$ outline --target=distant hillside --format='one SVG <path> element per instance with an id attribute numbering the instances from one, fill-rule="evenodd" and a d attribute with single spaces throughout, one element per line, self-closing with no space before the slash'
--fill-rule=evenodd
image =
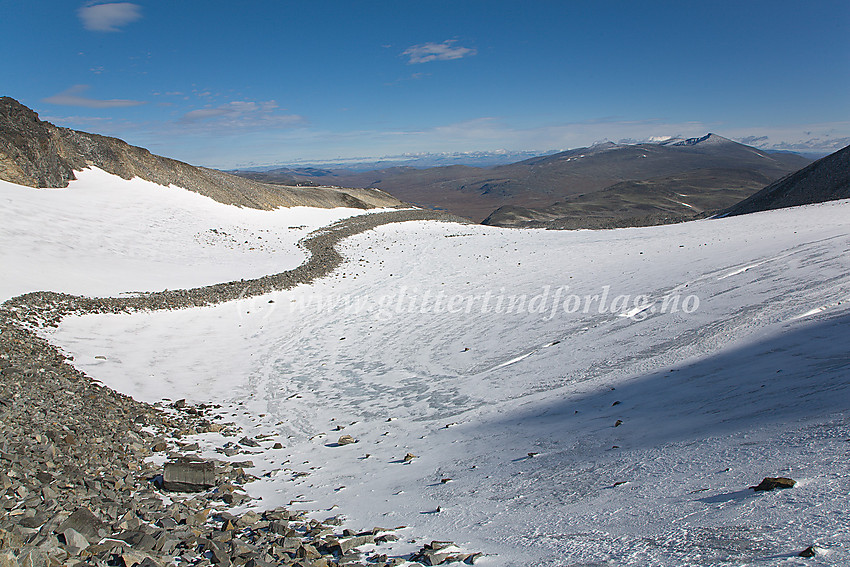
<path id="1" fill-rule="evenodd" d="M 544 208 L 532 209 L 508 206 L 500 207 L 484 220 L 483 224 L 508 227 L 540 227 L 562 229 L 595 228 L 610 228 L 664 224 L 706 216 L 753 194 L 772 180 L 770 176 L 747 170 L 700 169 L 676 175 L 637 181 L 620 182 L 600 191 L 578 195 Z"/>
<path id="2" fill-rule="evenodd" d="M 260 209 L 295 206 L 372 208 L 403 205 L 400 201 L 377 189 L 354 189 L 290 187 L 271 185 L 157 156 L 142 148 L 132 146 L 119 139 L 62 128 L 40 120 L 38 114 L 10 97 L 0 97 L 0 179 L 32 187 L 65 187 L 75 178 L 74 171 L 94 166 L 126 179 L 137 177 L 163 185 L 174 185 L 206 195 L 222 203 Z"/>
<path id="3" fill-rule="evenodd" d="M 775 182 L 748 198 L 724 211 L 724 215 L 737 215 L 807 204 L 850 198 L 850 145 L 811 164 L 804 168 Z"/>
<path id="4" fill-rule="evenodd" d="M 659 180 L 663 188 L 670 189 L 670 179 L 684 176 L 689 185 L 680 193 L 710 191 L 716 196 L 709 201 L 720 208 L 727 207 L 761 187 L 808 164 L 810 160 L 795 154 L 770 154 L 713 134 L 699 138 L 670 140 L 663 143 L 649 143 L 630 145 L 607 143 L 529 159 L 508 165 L 486 168 L 451 166 L 423 169 L 397 167 L 366 172 L 322 169 L 281 169 L 252 175 L 255 179 L 293 183 L 299 182 L 380 188 L 403 200 L 424 206 L 441 208 L 480 222 L 500 207 L 538 211 L 556 204 L 562 205 L 581 195 L 588 196 L 623 182 L 644 182 L 644 202 L 653 192 L 652 180 Z M 669 200 L 663 197 L 659 200 L 663 206 L 650 212 L 664 213 Z M 727 200 L 716 198 L 728 190 Z M 550 218 L 560 214 L 545 213 Z"/>

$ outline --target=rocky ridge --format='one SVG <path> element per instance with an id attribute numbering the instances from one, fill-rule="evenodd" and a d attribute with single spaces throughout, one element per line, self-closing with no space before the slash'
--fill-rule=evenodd
<path id="1" fill-rule="evenodd" d="M 468 223 L 459 217 L 423 210 L 403 210 L 356 216 L 315 232 L 301 243 L 312 253 L 309 260 L 293 270 L 252 280 L 244 280 L 188 290 L 170 290 L 119 298 L 89 298 L 51 292 L 35 292 L 13 298 L 0 305 L 0 546 L 0 566 L 94 565 L 155 566 L 177 562 L 181 565 L 290 565 L 322 567 L 341 565 L 401 565 L 408 559 L 428 565 L 457 561 L 474 562 L 480 554 L 463 552 L 450 542 L 433 542 L 406 559 L 381 553 L 381 546 L 399 538 L 394 529 L 378 528 L 362 531 L 341 530 L 341 519 L 309 520 L 304 513 L 280 508 L 259 513 L 230 514 L 227 509 L 249 499 L 240 487 L 253 479 L 245 471 L 252 463 L 217 460 L 200 462 L 192 456 L 198 447 L 187 436 L 212 431 L 235 437 L 240 434 L 233 424 L 221 423 L 212 406 L 189 406 L 182 400 L 160 407 L 145 404 L 106 388 L 73 367 L 69 359 L 37 334 L 40 329 L 57 325 L 67 314 L 110 313 L 195 307 L 282 290 L 327 275 L 343 262 L 334 245 L 344 238 L 386 223 L 428 219 Z M 172 464 L 164 469 L 147 459 L 155 453 L 166 456 Z M 166 492 L 175 474 L 182 482 L 175 487 L 197 493 Z M 243 438 L 231 447 L 257 447 L 260 440 Z M 366 559 L 357 548 L 377 545 Z M 203 472 L 200 481 L 193 471 L 198 466 Z"/>
<path id="2" fill-rule="evenodd" d="M 37 113 L 9 97 L 0 97 L 0 179 L 21 185 L 40 188 L 66 188 L 70 181 L 76 179 L 74 172 L 90 167 L 96 167 L 125 179 L 137 177 L 165 186 L 173 185 L 205 195 L 225 204 L 267 210 L 278 207 L 309 206 L 326 208 L 347 207 L 366 209 L 378 207 L 399 207 L 404 203 L 378 189 L 344 189 L 332 187 L 292 187 L 266 184 L 207 168 L 197 167 L 175 160 L 151 154 L 148 150 L 130 145 L 120 139 L 63 128 L 41 120 Z"/>

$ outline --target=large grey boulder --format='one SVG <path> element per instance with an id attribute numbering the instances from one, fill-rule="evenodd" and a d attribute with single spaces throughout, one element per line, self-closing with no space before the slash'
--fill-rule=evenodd
<path id="1" fill-rule="evenodd" d="M 181 460 L 176 462 L 172 462 L 164 464 L 163 483 L 163 488 L 168 491 L 185 492 L 197 492 L 205 490 L 215 485 L 215 468 L 213 463 L 208 461 L 195 461 Z"/>
<path id="2" fill-rule="evenodd" d="M 90 542 L 98 542 L 106 534 L 101 532 L 106 525 L 87 508 L 81 507 L 72 514 L 57 528 L 56 532 L 60 533 L 64 533 L 69 530 L 73 530 L 84 537 Z"/>
<path id="3" fill-rule="evenodd" d="M 71 555 L 75 556 L 88 547 L 89 543 L 86 537 L 72 528 L 67 528 L 62 534 L 65 541 L 65 548 Z"/>

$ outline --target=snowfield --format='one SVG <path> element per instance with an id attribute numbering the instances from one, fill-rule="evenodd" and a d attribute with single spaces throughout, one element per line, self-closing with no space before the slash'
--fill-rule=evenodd
<path id="1" fill-rule="evenodd" d="M 28 291 L 44 290 L 103 296 L 116 295 L 124 292 L 187 288 L 274 273 L 297 266 L 304 260 L 306 254 L 294 244 L 316 228 L 365 211 L 358 209 L 281 208 L 270 212 L 224 205 L 202 195 L 173 186 L 166 187 L 137 178 L 127 181 L 94 167 L 77 173 L 77 179 L 64 189 L 36 189 L 17 185 L 0 180 L 0 204 L 4 218 L 0 226 L 0 265 L 4 266 L 4 275 L 0 282 L 0 302 Z"/>
<path id="2" fill-rule="evenodd" d="M 465 550 L 485 552 L 479 565 L 843 565 L 850 562 L 850 421 L 850 200 L 750 215 L 658 227 L 596 231 L 516 230 L 425 221 L 386 225 L 346 240 L 341 247 L 346 263 L 331 276 L 291 290 L 205 308 L 163 312 L 72 317 L 44 335 L 75 358 L 75 366 L 115 389 L 151 403 L 165 398 L 223 404 L 222 413 L 252 434 L 274 434 L 252 457 L 261 480 L 249 485 L 257 509 L 291 504 L 322 518 L 341 513 L 352 528 L 408 525 L 393 552 L 410 553 L 429 540 L 452 540 Z M 38 232 L 43 216 L 15 220 L 16 230 L 3 226 L 3 262 L 30 275 L 3 278 L 4 292 L 39 286 L 62 291 L 111 293 L 154 286 L 171 288 L 282 271 L 304 256 L 294 245 L 307 229 L 291 231 L 284 226 L 319 226 L 354 211 L 299 212 L 198 209 L 193 193 L 172 202 L 151 196 L 137 206 L 129 186 L 120 189 L 126 204 L 121 217 L 103 212 L 113 199 L 101 193 L 89 199 L 54 190 L 23 199 L 3 185 L 4 204 L 48 211 L 61 239 L 40 242 L 31 260 L 8 249 Z M 272 239 L 275 251 L 253 253 L 219 240 L 200 243 L 192 239 L 210 227 Z M 799 481 L 794 489 L 757 493 L 747 489 L 767 476 L 789 476 Z M 227 439 L 208 433 L 199 437 L 207 456 L 222 458 L 213 448 Z M 814 559 L 795 556 L 810 544 L 820 548 Z M 38 279 L 40 262 L 61 263 Z M 337 446 L 342 434 L 352 435 L 358 443 Z M 124 243 L 122 248 L 100 248 L 104 241 Z M 77 220 L 64 223 L 65 210 Z"/>

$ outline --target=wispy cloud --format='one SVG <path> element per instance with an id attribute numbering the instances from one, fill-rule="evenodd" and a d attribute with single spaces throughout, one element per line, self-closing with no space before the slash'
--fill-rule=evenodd
<path id="1" fill-rule="evenodd" d="M 241 113 L 236 109 L 225 107 L 220 107 L 216 108 L 209 108 L 193 110 L 185 114 L 180 121 L 186 123 L 191 123 L 198 122 L 213 118 L 224 116 L 237 116 Z"/>
<path id="2" fill-rule="evenodd" d="M 78 9 L 78 14 L 85 28 L 90 31 L 119 32 L 121 27 L 141 19 L 141 7 L 136 4 L 126 2 L 112 3 L 102 3 L 98 4 L 90 2 Z"/>
<path id="3" fill-rule="evenodd" d="M 764 143 L 767 143 L 770 139 L 766 136 L 754 136 L 750 135 L 739 139 L 738 141 L 743 144 L 753 146 Z"/>
<path id="4" fill-rule="evenodd" d="M 148 127 L 148 123 L 110 117 L 98 117 L 92 116 L 70 115 L 61 116 L 57 115 L 43 115 L 42 119 L 60 126 L 76 129 L 98 134 L 121 137 L 133 136 L 141 130 Z"/>
<path id="5" fill-rule="evenodd" d="M 408 64 L 416 64 L 434 61 L 449 60 L 459 59 L 475 55 L 478 52 L 473 48 L 469 48 L 455 45 L 457 40 L 447 40 L 440 43 L 428 43 L 411 46 L 400 54 L 409 58 Z"/>
<path id="6" fill-rule="evenodd" d="M 770 149 L 800 152 L 831 152 L 837 151 L 850 145 L 850 136 L 838 137 L 827 137 L 829 136 L 794 140 L 788 141 L 781 141 L 772 145 Z"/>
<path id="7" fill-rule="evenodd" d="M 796 126 L 752 127 L 739 127 L 728 130 L 724 135 L 742 143 L 766 150 L 781 150 L 808 153 L 831 153 L 850 145 L 850 121 L 800 125 Z"/>
<path id="8" fill-rule="evenodd" d="M 219 131 L 237 134 L 247 131 L 290 128 L 306 125 L 307 121 L 303 116 L 295 114 L 278 114 L 279 105 L 274 101 L 255 102 L 251 101 L 233 101 L 220 106 L 203 108 L 190 111 L 184 114 L 178 121 L 181 127 L 187 127 L 196 131 Z"/>
<path id="9" fill-rule="evenodd" d="M 90 89 L 89 85 L 79 84 L 72 87 L 62 92 L 47 98 L 43 99 L 44 102 L 57 105 L 104 109 L 103 108 L 131 107 L 146 104 L 146 102 L 142 101 L 118 99 L 104 100 L 95 99 L 83 96 L 83 94 Z"/>

